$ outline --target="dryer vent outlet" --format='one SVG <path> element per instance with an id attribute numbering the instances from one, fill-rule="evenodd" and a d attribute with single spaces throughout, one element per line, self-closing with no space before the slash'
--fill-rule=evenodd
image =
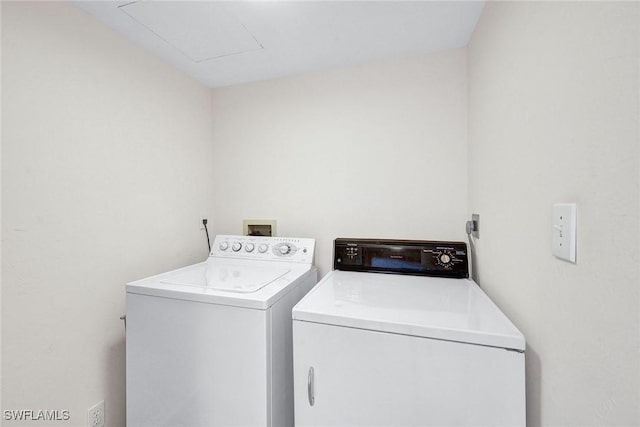
<path id="1" fill-rule="evenodd" d="M 88 416 L 87 427 L 103 427 L 105 424 L 105 420 L 104 399 L 88 409 Z"/>

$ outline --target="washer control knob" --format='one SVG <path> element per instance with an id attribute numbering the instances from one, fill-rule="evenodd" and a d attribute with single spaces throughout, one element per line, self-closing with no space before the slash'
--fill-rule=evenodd
<path id="1" fill-rule="evenodd" d="M 224 241 L 219 244 L 219 249 L 223 251 L 225 251 L 227 250 L 229 246 L 228 242 Z"/>
<path id="2" fill-rule="evenodd" d="M 237 252 L 242 248 L 242 244 L 239 242 L 234 242 L 232 246 L 232 250 L 236 252 Z"/>
<path id="3" fill-rule="evenodd" d="M 268 247 L 268 245 L 264 243 L 263 243 L 259 245 L 258 250 L 261 253 L 265 253 L 267 251 Z"/>
<path id="4" fill-rule="evenodd" d="M 251 252 L 255 249 L 255 245 L 252 243 L 247 243 L 245 246 L 245 251 L 247 252 Z"/>
<path id="5" fill-rule="evenodd" d="M 442 264 L 447 264 L 451 262 L 451 257 L 449 254 L 445 253 L 444 253 L 440 255 L 439 259 Z"/>
<path id="6" fill-rule="evenodd" d="M 287 244 L 283 244 L 279 247 L 279 251 L 281 255 L 286 255 L 291 251 L 291 247 Z"/>

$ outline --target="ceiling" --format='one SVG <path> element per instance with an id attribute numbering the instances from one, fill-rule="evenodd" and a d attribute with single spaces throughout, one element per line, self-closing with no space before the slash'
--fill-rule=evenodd
<path id="1" fill-rule="evenodd" d="M 431 53 L 466 46 L 482 11 L 485 1 L 328 1 L 324 0 L 290 1 L 179 1 L 154 0 L 136 1 L 90 1 L 73 1 L 73 3 L 136 43 L 208 86 L 217 87 L 268 79 L 333 68 Z"/>

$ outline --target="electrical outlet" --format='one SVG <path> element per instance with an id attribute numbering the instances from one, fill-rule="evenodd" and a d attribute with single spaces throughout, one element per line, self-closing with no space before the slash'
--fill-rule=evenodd
<path id="1" fill-rule="evenodd" d="M 472 220 L 466 222 L 465 227 L 466 232 L 469 236 L 470 237 L 472 236 L 477 239 L 479 238 L 479 215 L 477 214 L 472 214 Z"/>
<path id="2" fill-rule="evenodd" d="M 104 399 L 88 409 L 88 416 L 87 427 L 104 427 L 105 423 L 105 418 Z"/>
<path id="3" fill-rule="evenodd" d="M 479 239 L 479 214 L 472 214 L 473 228 L 472 232 L 472 236 L 477 239 Z"/>
<path id="4" fill-rule="evenodd" d="M 204 230 L 205 228 L 203 223 L 203 219 L 207 219 L 208 217 L 205 215 L 201 214 L 199 217 L 198 221 L 200 229 L 200 230 Z"/>

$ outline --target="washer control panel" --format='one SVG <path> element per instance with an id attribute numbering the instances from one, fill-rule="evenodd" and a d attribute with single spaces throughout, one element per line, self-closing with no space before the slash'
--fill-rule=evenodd
<path id="1" fill-rule="evenodd" d="M 217 235 L 214 240 L 210 254 L 211 257 L 233 258 L 263 260 L 286 261 L 312 264 L 315 246 L 315 239 L 307 238 L 295 238 L 252 236 L 222 235 Z"/>
<path id="2" fill-rule="evenodd" d="M 434 276 L 439 277 L 468 278 L 468 263 L 467 248 L 465 242 L 370 239 L 347 239 L 341 238 L 334 241 L 334 269 L 342 270 L 376 272 Z"/>

